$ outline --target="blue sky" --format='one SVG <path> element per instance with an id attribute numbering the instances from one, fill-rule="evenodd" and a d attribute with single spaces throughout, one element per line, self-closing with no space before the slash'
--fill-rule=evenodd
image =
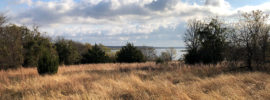
<path id="1" fill-rule="evenodd" d="M 29 27 L 36 25 L 40 26 L 40 31 L 44 32 L 44 34 L 54 37 L 60 36 L 77 41 L 92 43 L 101 43 L 107 45 L 123 45 L 127 42 L 132 42 L 136 45 L 172 47 L 184 46 L 183 38 L 182 38 L 185 31 L 186 23 L 188 20 L 196 18 L 202 18 L 217 15 L 226 18 L 237 16 L 242 12 L 247 12 L 260 9 L 266 13 L 270 13 L 270 0 L 0 0 L 0 12 L 8 16 L 10 23 L 25 25 Z"/>

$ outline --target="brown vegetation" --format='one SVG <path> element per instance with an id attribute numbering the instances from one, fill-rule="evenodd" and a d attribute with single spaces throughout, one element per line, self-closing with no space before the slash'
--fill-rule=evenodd
<path id="1" fill-rule="evenodd" d="M 216 99 L 220 100 L 225 99 L 231 99 L 242 100 L 251 99 L 270 100 L 270 75 L 264 72 L 232 72 L 231 68 L 227 67 L 226 63 L 215 65 L 187 65 L 180 63 L 171 63 L 164 65 L 157 65 L 154 63 L 149 62 L 147 63 L 115 64 L 93 64 L 85 65 L 63 66 L 60 67 L 58 73 L 55 75 L 48 75 L 40 76 L 35 68 L 22 68 L 15 70 L 0 70 L 0 100 L 19 99 L 24 99 L 28 100 L 43 99 L 53 100 L 54 99 L 90 99 L 94 100 L 105 99 L 124 99 L 145 100 L 149 99 L 162 100 L 196 100 L 200 99 L 203 100 Z"/>

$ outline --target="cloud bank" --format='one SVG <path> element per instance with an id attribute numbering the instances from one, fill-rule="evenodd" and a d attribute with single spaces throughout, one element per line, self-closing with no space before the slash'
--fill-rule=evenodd
<path id="1" fill-rule="evenodd" d="M 212 16 L 216 15 L 226 17 L 235 15 L 240 12 L 250 11 L 251 10 L 260 9 L 266 12 L 270 13 L 270 2 L 255 6 L 249 6 L 239 7 L 235 9 L 231 7 L 230 3 L 224 0 L 204 0 L 202 4 L 196 2 L 192 2 L 177 0 L 48 0 L 44 1 L 40 0 L 17 0 L 17 3 L 28 5 L 25 9 L 13 15 L 12 20 L 13 21 L 18 24 L 30 25 L 35 24 L 40 25 L 42 31 L 46 31 L 50 36 L 63 36 L 77 38 L 78 40 L 82 40 L 88 36 L 91 37 L 100 37 L 98 36 L 116 38 L 118 38 L 113 40 L 124 41 L 146 39 L 150 39 L 156 35 L 173 35 L 175 37 L 184 32 L 184 23 L 191 18 L 201 18 L 207 16 Z M 164 32 L 164 30 L 175 30 L 170 33 Z M 176 31 L 180 31 L 177 34 Z"/>

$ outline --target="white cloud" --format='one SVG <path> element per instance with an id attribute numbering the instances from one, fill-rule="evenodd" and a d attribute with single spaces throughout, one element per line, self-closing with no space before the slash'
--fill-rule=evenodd
<path id="1" fill-rule="evenodd" d="M 129 37 L 119 37 L 119 40 L 124 41 L 130 40 L 129 39 Z"/>
<path id="2" fill-rule="evenodd" d="M 223 8 L 230 8 L 230 5 L 227 1 L 223 0 L 206 0 L 205 3 L 206 6 L 218 7 Z"/>
<path id="3" fill-rule="evenodd" d="M 241 7 L 236 9 L 236 11 L 245 12 L 249 12 L 253 10 L 261 10 L 267 13 L 270 13 L 270 2 L 265 2 L 267 3 L 264 3 L 260 5 L 251 6 L 247 6 Z"/>
<path id="4" fill-rule="evenodd" d="M 266 3 L 261 5 L 255 6 L 247 6 L 240 8 L 236 9 L 232 9 L 230 5 L 227 1 L 223 0 L 206 0 L 204 5 L 200 5 L 195 3 L 191 4 L 177 0 L 84 0 L 78 1 L 70 0 L 42 1 L 20 0 L 21 3 L 25 3 L 32 6 L 17 14 L 13 21 L 20 24 L 26 24 L 30 25 L 34 23 L 41 25 L 42 30 L 47 32 L 51 35 L 55 36 L 59 35 L 63 35 L 74 36 L 82 34 L 99 34 L 108 35 L 131 34 L 149 34 L 161 28 L 173 30 L 176 29 L 176 26 L 192 18 L 201 18 L 207 16 L 215 15 L 226 16 L 232 16 L 236 14 L 238 10 L 247 11 L 257 9 L 265 10 L 266 11 L 270 11 L 269 9 L 270 3 Z M 121 37 L 121 40 L 125 40 L 128 38 Z"/>

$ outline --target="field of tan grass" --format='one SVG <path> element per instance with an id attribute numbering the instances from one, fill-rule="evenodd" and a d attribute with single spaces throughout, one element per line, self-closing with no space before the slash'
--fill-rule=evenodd
<path id="1" fill-rule="evenodd" d="M 191 66 L 179 63 L 172 63 L 159 65 L 149 62 L 148 63 L 116 64 L 93 64 L 85 65 L 63 66 L 60 67 L 58 73 L 55 75 L 51 75 L 39 76 L 35 68 L 22 68 L 15 70 L 0 71 L 0 100 L 14 100 L 18 99 L 31 100 L 41 99 L 49 100 L 70 99 L 81 100 L 79 99 L 88 100 L 102 100 L 104 99 L 109 100 L 114 99 L 119 100 L 146 100 L 150 99 L 157 100 L 214 100 L 212 99 L 221 100 L 270 100 L 270 75 L 263 72 L 230 72 L 226 66 L 226 64 L 212 65 L 197 65 Z"/>

